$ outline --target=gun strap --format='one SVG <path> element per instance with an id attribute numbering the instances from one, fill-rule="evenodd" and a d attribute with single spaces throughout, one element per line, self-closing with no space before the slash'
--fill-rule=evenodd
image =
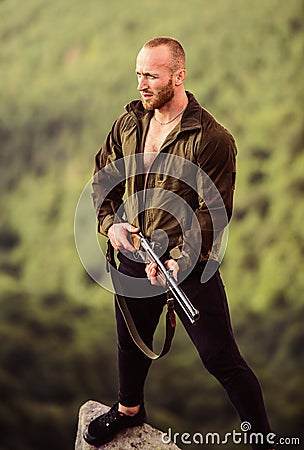
<path id="1" fill-rule="evenodd" d="M 125 297 L 122 295 L 115 294 L 115 299 L 120 309 L 131 337 L 139 349 L 150 359 L 155 360 L 160 358 L 167 354 L 171 347 L 171 344 L 174 336 L 176 324 L 174 309 L 174 300 L 168 296 L 167 303 L 167 307 L 165 333 L 165 337 L 162 349 L 159 354 L 154 353 L 145 343 L 141 337 L 137 329 L 127 304 Z M 117 266 L 114 257 L 114 249 L 109 239 L 106 258 L 108 264 L 106 269 L 110 272 L 113 267 L 116 271 Z M 112 271 L 112 278 L 114 285 L 116 284 L 120 292 L 122 292 L 118 275 L 114 277 Z"/>
<path id="2" fill-rule="evenodd" d="M 166 314 L 166 333 L 165 338 L 162 349 L 159 354 L 154 353 L 145 343 L 140 336 L 132 317 L 124 297 L 116 294 L 115 298 L 123 316 L 127 327 L 131 337 L 139 349 L 150 359 L 155 360 L 160 358 L 167 354 L 170 349 L 174 334 L 175 330 L 175 316 L 173 310 L 172 304 L 169 306 L 169 302 L 173 301 L 170 299 L 168 302 L 168 310 Z M 174 321 L 171 319 L 174 315 Z"/>

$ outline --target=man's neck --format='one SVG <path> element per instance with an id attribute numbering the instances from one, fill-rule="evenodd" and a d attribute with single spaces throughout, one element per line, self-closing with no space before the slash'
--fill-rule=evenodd
<path id="1" fill-rule="evenodd" d="M 156 120 L 162 123 L 165 123 L 171 120 L 185 109 L 188 103 L 188 98 L 184 90 L 179 95 L 175 95 L 172 100 L 165 104 L 162 108 L 158 109 L 156 109 L 154 113 Z"/>

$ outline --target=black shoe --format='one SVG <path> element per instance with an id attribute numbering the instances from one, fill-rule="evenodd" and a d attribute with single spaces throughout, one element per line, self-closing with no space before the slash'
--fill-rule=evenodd
<path id="1" fill-rule="evenodd" d="M 83 436 L 85 441 L 90 444 L 97 447 L 112 440 L 119 431 L 126 428 L 138 426 L 143 424 L 147 418 L 144 406 L 141 405 L 138 413 L 133 416 L 128 416 L 118 411 L 118 403 L 117 401 L 107 413 L 99 416 L 90 423 L 87 430 Z"/>

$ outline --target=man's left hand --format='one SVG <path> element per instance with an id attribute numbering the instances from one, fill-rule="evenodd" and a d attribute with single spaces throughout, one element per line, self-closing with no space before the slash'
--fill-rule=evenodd
<path id="1" fill-rule="evenodd" d="M 155 262 L 153 262 L 146 265 L 146 271 L 147 277 L 151 283 L 152 285 L 159 286 L 163 286 L 164 284 L 159 278 L 158 274 L 157 265 Z M 169 259 L 164 262 L 164 264 L 167 270 L 172 270 L 172 274 L 175 279 L 177 280 L 178 273 L 179 269 L 178 263 L 174 260 L 173 259 Z"/>

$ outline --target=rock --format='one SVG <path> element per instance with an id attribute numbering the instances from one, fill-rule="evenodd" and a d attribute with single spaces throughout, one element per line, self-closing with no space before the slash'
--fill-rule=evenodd
<path id="1" fill-rule="evenodd" d="M 103 450 L 181 450 L 173 443 L 166 443 L 162 439 L 163 433 L 147 424 L 141 426 L 127 429 L 122 431 L 110 442 L 99 447 L 99 448 Z M 91 446 L 84 441 L 83 437 L 83 433 L 92 419 L 108 411 L 109 407 L 95 401 L 90 400 L 80 407 L 77 434 L 75 445 L 75 450 L 96 450 L 96 447 Z"/>

